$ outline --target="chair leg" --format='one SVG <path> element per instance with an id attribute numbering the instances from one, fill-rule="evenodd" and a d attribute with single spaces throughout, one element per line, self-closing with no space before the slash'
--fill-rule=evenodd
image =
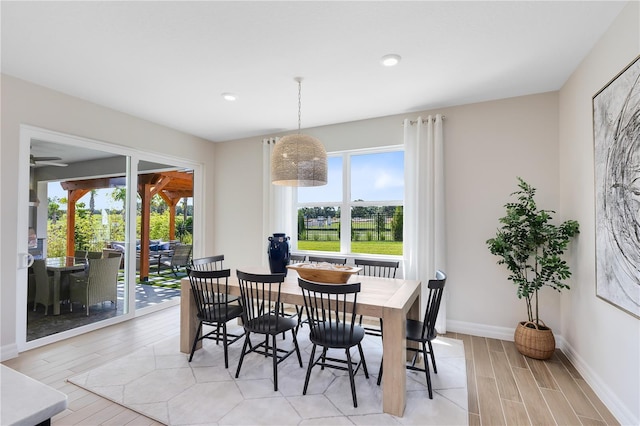
<path id="1" fill-rule="evenodd" d="M 189 362 L 191 362 L 197 345 L 202 327 L 202 322 L 200 321 L 197 329 L 192 347 L 191 354 L 190 352 Z"/>
<path id="2" fill-rule="evenodd" d="M 299 350 L 298 342 L 297 341 L 297 337 L 294 329 L 291 329 L 292 333 L 294 346 L 299 362 L 300 367 L 302 368 L 303 366 L 302 361 L 301 354 Z"/>
<path id="3" fill-rule="evenodd" d="M 345 351 L 346 353 L 348 370 L 349 374 L 351 389 L 352 396 L 354 407 L 355 408 L 357 408 L 357 400 L 356 393 L 354 376 L 351 357 L 349 348 L 348 347 Z"/>
<path id="4" fill-rule="evenodd" d="M 273 346 L 272 348 L 273 352 L 272 356 L 273 360 L 273 369 L 274 387 L 274 391 L 278 391 L 278 378 L 277 367 L 278 363 L 277 348 L 277 340 L 275 334 L 273 337 L 272 335 Z"/>
<path id="5" fill-rule="evenodd" d="M 223 335 L 223 348 L 224 352 L 225 368 L 229 369 L 228 368 L 228 349 L 227 334 L 227 330 L 226 323 L 222 323 Z M 218 344 L 217 342 L 219 338 L 219 328 L 220 324 L 218 324 L 218 329 L 216 337 L 216 344 Z"/>
<path id="6" fill-rule="evenodd" d="M 383 372 L 383 357 L 381 357 L 380 367 L 379 370 L 377 382 L 377 385 L 380 386 L 382 378 Z M 383 321 L 381 317 L 380 320 L 381 340 L 383 340 Z"/>
<path id="7" fill-rule="evenodd" d="M 249 341 L 250 332 L 249 331 L 245 331 L 246 335 L 238 365 L 236 373 L 235 378 L 238 378 L 243 361 Z"/>
<path id="8" fill-rule="evenodd" d="M 361 344 L 359 342 L 358 347 L 358 348 L 360 355 L 361 361 L 363 368 L 365 376 L 368 380 L 369 376 L 368 371 L 364 354 Z"/>
<path id="9" fill-rule="evenodd" d="M 295 307 L 298 320 L 296 328 L 296 333 L 298 332 L 299 328 L 301 328 L 303 326 L 302 315 L 304 310 L 303 309 L 303 308 L 296 305 Z"/>
<path id="10" fill-rule="evenodd" d="M 321 369 L 324 370 L 326 361 L 326 357 L 327 349 L 328 348 L 324 347 L 323 346 L 322 359 Z"/>
<path id="11" fill-rule="evenodd" d="M 309 364 L 307 370 L 304 386 L 303 391 L 303 395 L 306 395 L 308 385 L 312 368 L 314 364 L 314 358 L 316 350 L 316 344 L 313 344 L 311 355 L 309 360 Z"/>
<path id="12" fill-rule="evenodd" d="M 431 341 L 428 341 L 429 351 L 432 362 L 433 369 L 435 374 L 437 374 L 437 370 L 435 358 L 433 349 Z"/>
<path id="13" fill-rule="evenodd" d="M 284 304 L 285 303 L 281 303 L 280 306 L 280 315 L 283 317 L 285 317 Z M 285 332 L 282 332 L 282 339 L 285 340 Z"/>
<path id="14" fill-rule="evenodd" d="M 429 397 L 429 399 L 433 399 L 432 387 L 429 369 L 428 356 L 426 348 L 426 345 L 423 341 L 422 345 L 424 362 L 425 366 L 425 373 L 427 382 Z"/>
<path id="15" fill-rule="evenodd" d="M 219 322 L 216 327 L 216 345 L 219 345 L 220 337 L 220 329 L 221 325 Z"/>

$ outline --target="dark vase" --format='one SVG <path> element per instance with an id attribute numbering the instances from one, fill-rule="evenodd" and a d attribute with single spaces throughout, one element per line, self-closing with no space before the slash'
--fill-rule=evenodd
<path id="1" fill-rule="evenodd" d="M 286 275 L 288 271 L 286 267 L 289 263 L 290 258 L 289 237 L 287 237 L 285 233 L 274 233 L 272 237 L 268 237 L 269 243 L 268 251 L 269 263 L 271 273 L 283 273 Z"/>

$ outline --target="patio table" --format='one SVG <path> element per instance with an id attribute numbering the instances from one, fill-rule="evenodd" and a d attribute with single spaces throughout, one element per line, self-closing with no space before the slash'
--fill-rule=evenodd
<path id="1" fill-rule="evenodd" d="M 412 354 L 406 351 L 406 337 L 405 322 L 406 318 L 420 320 L 420 297 L 421 285 L 420 281 L 414 280 L 383 278 L 355 275 L 350 278 L 349 282 L 361 282 L 361 289 L 357 303 L 357 313 L 365 316 L 382 318 L 384 323 L 383 358 L 384 379 L 382 383 L 383 401 L 383 412 L 402 417 L 406 404 L 406 379 L 405 362 Z M 195 315 L 197 311 L 191 292 L 189 279 L 184 277 L 181 281 L 180 351 L 189 354 L 196 334 L 198 321 Z M 281 302 L 303 306 L 304 300 L 298 282 L 298 274 L 290 269 L 281 288 Z M 234 295 L 241 295 L 237 278 L 234 272 L 229 279 L 229 292 Z M 250 267 L 238 269 L 252 273 L 269 273 L 268 268 Z M 201 347 L 200 341 L 197 348 Z"/>

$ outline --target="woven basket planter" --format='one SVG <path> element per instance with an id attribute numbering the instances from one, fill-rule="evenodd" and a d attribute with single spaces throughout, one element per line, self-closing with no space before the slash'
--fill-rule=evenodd
<path id="1" fill-rule="evenodd" d="M 533 322 L 523 321 L 518 324 L 514 334 L 514 342 L 519 352 L 524 355 L 531 358 L 543 360 L 551 357 L 555 350 L 555 340 L 552 330 L 544 325 L 541 326 Z"/>

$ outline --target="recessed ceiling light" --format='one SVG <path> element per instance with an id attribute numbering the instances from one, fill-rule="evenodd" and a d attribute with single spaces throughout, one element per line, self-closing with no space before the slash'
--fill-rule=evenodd
<path id="1" fill-rule="evenodd" d="M 221 96 L 227 101 L 233 101 L 237 100 L 237 96 L 235 94 L 231 93 L 222 93 Z"/>
<path id="2" fill-rule="evenodd" d="M 399 55 L 395 54 L 389 54 L 382 57 L 381 60 L 382 65 L 389 67 L 390 67 L 397 65 L 400 61 L 401 57 Z"/>

